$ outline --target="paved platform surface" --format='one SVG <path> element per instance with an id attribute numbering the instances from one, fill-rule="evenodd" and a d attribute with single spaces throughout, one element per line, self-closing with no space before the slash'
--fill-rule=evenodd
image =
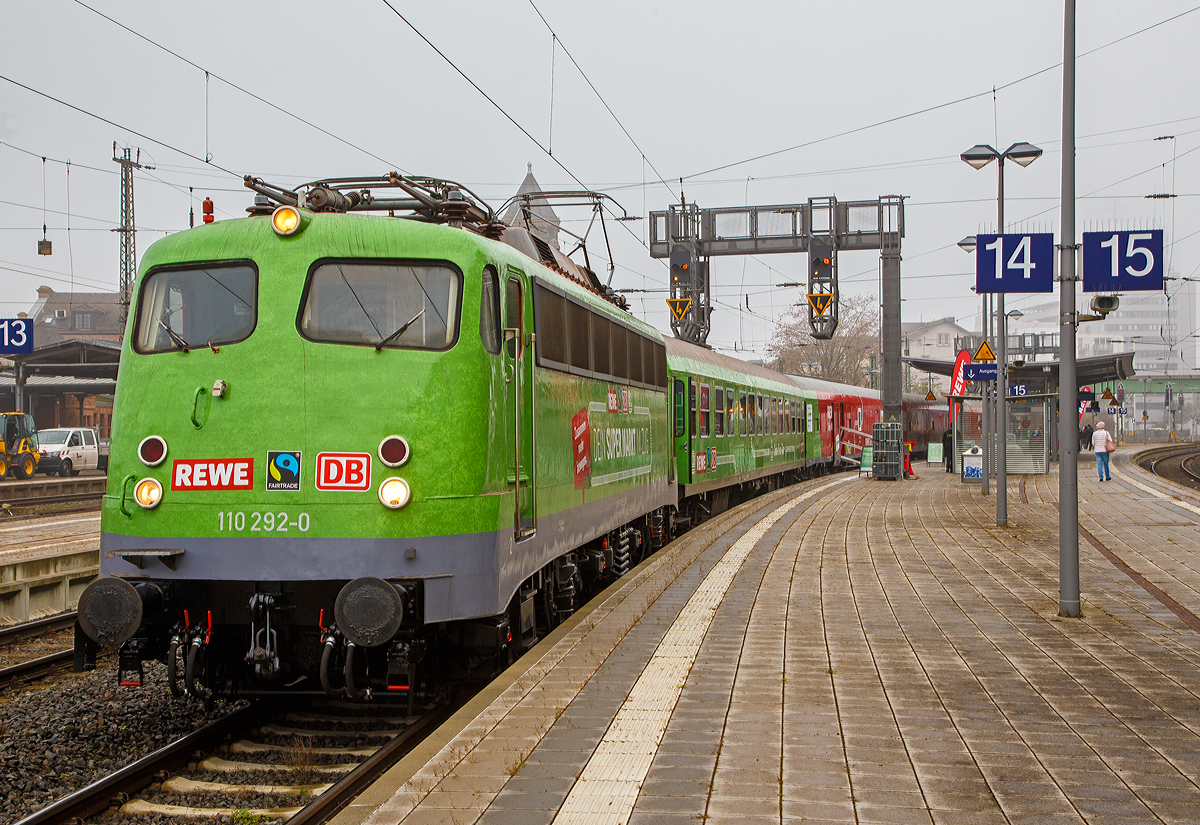
<path id="1" fill-rule="evenodd" d="M 1098 484 L 1090 455 L 1080 465 L 1081 574 L 1084 618 L 1057 618 L 1057 476 L 1010 478 L 1009 527 L 994 526 L 994 501 L 937 468 L 918 465 L 919 480 L 887 483 L 836 475 L 770 494 L 707 522 L 650 559 L 597 606 L 529 654 L 518 677 L 499 684 L 334 820 L 338 823 L 613 823 L 644 824 L 821 822 L 999 824 L 1200 822 L 1200 632 L 1189 621 L 1200 609 L 1200 497 L 1176 494 L 1132 466 L 1122 451 L 1111 483 Z"/>

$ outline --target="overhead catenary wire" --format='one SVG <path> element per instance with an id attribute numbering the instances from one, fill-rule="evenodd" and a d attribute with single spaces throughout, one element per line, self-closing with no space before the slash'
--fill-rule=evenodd
<path id="1" fill-rule="evenodd" d="M 876 128 L 916 117 L 983 97 L 1018 85 L 1062 66 L 1061 61 L 1006 83 L 993 88 L 940 103 L 807 141 L 791 146 L 720 165 L 706 170 L 683 176 L 684 181 L 778 155 L 856 134 Z M 1200 10 L 1200 6 L 1196 6 L 1079 54 L 1076 59 L 1085 57 L 1176 20 Z"/>
<path id="2" fill-rule="evenodd" d="M 132 35 L 196 69 L 205 73 L 206 79 L 206 108 L 205 129 L 206 155 L 208 151 L 207 85 L 209 76 L 275 110 L 333 139 L 405 174 L 409 174 L 404 168 L 318 125 L 215 73 L 211 72 L 193 61 L 79 0 L 72 0 L 78 5 L 117 26 Z M 210 161 L 188 154 L 192 158 L 220 169 L 220 166 Z"/>
<path id="3" fill-rule="evenodd" d="M 563 51 L 600 102 L 640 155 L 644 163 L 648 164 L 657 178 L 673 197 L 674 192 L 658 170 L 648 158 L 631 134 L 612 109 L 588 76 L 561 40 L 533 0 L 528 0 L 529 4 L 552 35 L 553 40 Z"/>

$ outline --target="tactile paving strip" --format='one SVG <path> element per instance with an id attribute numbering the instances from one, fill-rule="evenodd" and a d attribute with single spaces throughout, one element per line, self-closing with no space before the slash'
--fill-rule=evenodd
<path id="1" fill-rule="evenodd" d="M 627 822 L 705 635 L 728 588 L 754 547 L 778 521 L 797 505 L 848 479 L 840 479 L 789 499 L 756 524 L 732 545 L 720 561 L 713 567 L 678 616 L 635 685 L 553 821 L 565 825 L 618 825 Z"/>

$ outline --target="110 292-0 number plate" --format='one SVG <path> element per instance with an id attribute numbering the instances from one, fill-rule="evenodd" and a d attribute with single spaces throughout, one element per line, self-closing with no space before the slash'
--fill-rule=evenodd
<path id="1" fill-rule="evenodd" d="M 241 511 L 219 511 L 218 516 L 218 532 L 275 532 L 280 533 L 295 530 L 307 532 L 310 525 L 310 517 L 308 513 L 290 514 L 286 511 L 245 512 Z"/>

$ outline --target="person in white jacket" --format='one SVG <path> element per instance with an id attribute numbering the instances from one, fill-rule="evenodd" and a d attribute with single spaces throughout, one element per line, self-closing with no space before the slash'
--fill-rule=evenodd
<path id="1" fill-rule="evenodd" d="M 1110 462 L 1109 443 L 1113 441 L 1112 435 L 1105 430 L 1105 425 L 1103 421 L 1096 423 L 1096 428 L 1092 436 L 1092 447 L 1096 457 L 1098 473 L 1100 482 L 1111 480 L 1110 469 Z"/>

